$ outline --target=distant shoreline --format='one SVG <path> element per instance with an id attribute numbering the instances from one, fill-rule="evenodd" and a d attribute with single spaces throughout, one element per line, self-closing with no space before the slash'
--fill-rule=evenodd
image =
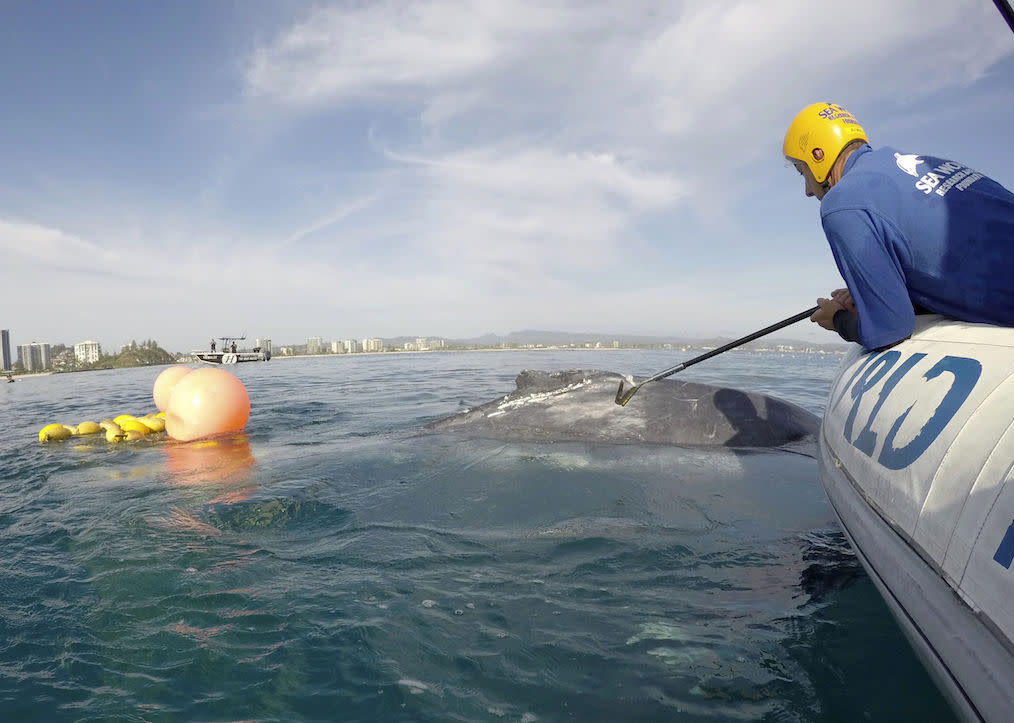
<path id="1" fill-rule="evenodd" d="M 593 348 L 556 346 L 558 347 L 507 348 L 443 349 L 417 350 L 396 350 L 376 352 L 359 352 L 281 355 L 272 354 L 271 360 L 332 357 L 347 357 L 416 354 L 472 352 L 538 352 L 561 351 L 569 352 L 608 351 L 612 352 L 641 350 L 646 351 L 688 352 L 695 351 L 706 352 L 718 347 L 695 347 L 667 349 L 656 348 L 646 349 L 635 347 L 603 347 Z M 785 350 L 766 348 L 737 347 L 729 350 L 731 352 L 751 352 L 785 354 L 799 354 L 844 355 L 848 350 L 848 346 L 840 350 L 825 350 L 821 349 L 809 351 L 799 349 Z"/>
<path id="2" fill-rule="evenodd" d="M 449 349 L 399 350 L 364 352 L 283 355 L 271 355 L 271 360 L 319 358 L 400 355 L 416 355 L 436 353 L 456 353 L 531 352 L 608 352 L 647 350 L 685 353 L 692 352 L 704 353 L 718 347 L 694 347 L 666 349 L 655 347 L 644 349 L 637 347 L 601 347 L 595 348 L 556 346 L 544 347 L 481 348 L 467 349 L 453 348 Z M 847 346 L 841 350 L 817 349 L 810 351 L 800 349 L 786 350 L 742 346 L 727 351 L 734 352 L 751 352 L 785 354 L 801 354 L 844 355 L 848 350 Z M 57 372 L 50 370 L 38 372 L 11 373 L 15 381 L 27 378 L 52 375 L 58 373 L 72 373 L 102 370 L 83 369 L 63 372 Z M 166 366 L 174 364 L 195 364 L 208 365 L 198 359 L 180 360 L 156 366 Z M 232 365 L 212 365 L 207 366 L 222 366 L 227 367 Z M 7 383 L 1 376 L 0 383 Z M 122 368 L 139 368 L 137 367 L 118 367 Z"/>

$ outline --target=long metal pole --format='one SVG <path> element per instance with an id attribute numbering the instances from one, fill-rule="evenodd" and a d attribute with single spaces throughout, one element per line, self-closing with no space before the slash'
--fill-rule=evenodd
<path id="1" fill-rule="evenodd" d="M 624 381 L 620 382 L 615 401 L 619 406 L 624 406 L 642 385 L 670 376 L 692 365 L 710 358 L 795 323 L 811 315 L 820 308 L 816 306 L 729 343 L 663 371 L 635 384 L 624 392 Z"/>
<path id="2" fill-rule="evenodd" d="M 1014 11 L 1007 0 L 993 0 L 995 5 L 1002 15 L 1013 32 L 1014 32 Z"/>

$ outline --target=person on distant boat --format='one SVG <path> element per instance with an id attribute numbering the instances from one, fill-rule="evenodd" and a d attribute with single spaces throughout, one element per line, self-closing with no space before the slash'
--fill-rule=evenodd
<path id="1" fill-rule="evenodd" d="M 819 199 L 822 226 L 839 270 L 847 286 L 817 300 L 818 308 L 810 320 L 870 350 L 892 345 L 912 335 L 916 312 L 936 313 L 965 321 L 1014 326 L 1014 194 L 996 181 L 962 163 L 928 155 L 902 153 L 890 147 L 872 148 L 865 132 L 851 113 L 833 103 L 814 103 L 796 114 L 783 140 L 783 155 L 804 178 L 805 195 Z"/>
<path id="2" fill-rule="evenodd" d="M 6 376 L 6 379 L 8 383 L 12 383 L 16 381 L 9 372 Z"/>
<path id="3" fill-rule="evenodd" d="M 231 344 L 231 352 L 235 354 L 237 350 L 236 344 L 234 340 Z"/>
<path id="4" fill-rule="evenodd" d="M 216 341 L 213 339 L 211 339 L 210 344 L 210 348 L 211 352 L 215 352 L 216 350 Z"/>

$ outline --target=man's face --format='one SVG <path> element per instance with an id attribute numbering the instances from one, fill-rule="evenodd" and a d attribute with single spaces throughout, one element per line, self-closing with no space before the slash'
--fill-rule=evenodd
<path id="1" fill-rule="evenodd" d="M 823 198 L 827 190 L 823 185 L 817 182 L 809 168 L 805 163 L 793 160 L 792 164 L 804 179 L 804 192 L 807 197 L 816 197 L 819 201 Z"/>

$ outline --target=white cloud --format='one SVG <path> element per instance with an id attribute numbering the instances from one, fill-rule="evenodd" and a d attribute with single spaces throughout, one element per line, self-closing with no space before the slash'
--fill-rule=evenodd
<path id="1" fill-rule="evenodd" d="M 415 212 L 421 223 L 413 247 L 436 268 L 465 263 L 504 284 L 516 283 L 521 275 L 546 279 L 599 269 L 622 256 L 624 238 L 637 214 L 668 207 L 684 192 L 684 185 L 671 175 L 645 170 L 604 153 L 567 153 L 526 145 L 463 151 L 428 160 L 389 153 L 389 157 L 417 166 L 429 193 Z"/>
<path id="2" fill-rule="evenodd" d="M 860 107 L 877 99 L 920 96 L 972 81 L 1011 50 L 1005 30 L 988 3 L 857 0 L 846 9 L 794 0 L 676 3 L 666 0 L 617 3 L 440 0 L 407 4 L 391 2 L 316 10 L 255 53 L 246 72 L 248 93 L 282 103 L 346 103 L 363 96 L 388 99 L 402 111 L 414 112 L 440 155 L 465 153 L 463 141 L 472 149 L 504 147 L 511 140 L 562 156 L 594 150 L 636 160 L 643 168 L 685 177 L 693 173 L 707 192 L 760 157 L 773 156 L 787 121 L 803 104 L 826 98 Z"/>
<path id="3" fill-rule="evenodd" d="M 4 266 L 9 270 L 17 269 L 21 264 L 29 264 L 43 268 L 69 270 L 115 272 L 122 264 L 122 256 L 119 252 L 105 248 L 61 230 L 29 222 L 14 221 L 0 218 L 0 251 L 4 258 Z"/>
<path id="4" fill-rule="evenodd" d="M 360 6 L 323 8 L 313 11 L 307 19 L 282 32 L 272 44 L 255 52 L 247 73 L 248 92 L 255 96 L 273 97 L 282 102 L 313 103 L 338 97 L 377 93 L 401 88 L 453 84 L 496 61 L 513 33 L 537 30 L 539 19 L 549 15 L 536 4 L 488 1 L 452 2 L 442 0 L 418 3 L 378 2 Z"/>
<path id="5" fill-rule="evenodd" d="M 376 202 L 377 195 L 370 195 L 365 197 L 342 203 L 339 207 L 322 217 L 314 220 L 307 225 L 295 231 L 281 242 L 282 245 L 290 245 L 336 224 Z"/>

